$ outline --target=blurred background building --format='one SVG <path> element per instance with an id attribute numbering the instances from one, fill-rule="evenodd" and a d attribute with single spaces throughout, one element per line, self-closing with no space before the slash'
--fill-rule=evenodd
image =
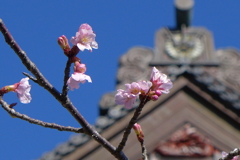
<path id="1" fill-rule="evenodd" d="M 175 160 L 180 159 L 185 160 L 189 159 L 200 160 L 213 160 L 218 159 L 221 155 L 221 151 L 228 151 L 240 146 L 240 78 L 239 74 L 240 66 L 240 53 L 235 49 L 215 50 L 213 37 L 210 31 L 202 27 L 191 26 L 192 10 L 194 4 L 194 0 L 175 0 L 176 14 L 176 28 L 162 28 L 157 31 L 155 35 L 155 45 L 154 49 L 146 47 L 138 47 L 130 48 L 119 60 L 119 67 L 117 75 L 117 83 L 116 88 L 123 88 L 124 84 L 136 81 L 149 79 L 152 67 L 154 66 L 170 77 L 174 84 L 169 94 L 163 95 L 155 102 L 149 102 L 144 108 L 141 116 L 137 122 L 142 126 L 145 136 L 145 141 L 150 160 Z M 116 147 L 121 140 L 123 131 L 133 114 L 134 110 L 127 110 L 115 104 L 115 92 L 103 95 L 99 107 L 99 116 L 95 126 L 98 131 Z M 87 160 L 111 160 L 115 158 L 96 142 L 85 135 L 79 134 L 71 137 L 66 143 L 59 146 L 54 150 L 44 155 L 38 160 L 78 160 L 82 159 Z M 141 146 L 132 132 L 123 152 L 131 159 L 136 160 L 141 159 Z M 137 108 L 139 100 L 135 105 Z"/>

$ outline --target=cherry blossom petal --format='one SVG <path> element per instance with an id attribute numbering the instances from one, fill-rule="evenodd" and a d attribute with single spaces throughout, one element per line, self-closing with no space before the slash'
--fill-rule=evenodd
<path id="1" fill-rule="evenodd" d="M 118 92 L 115 96 L 115 100 L 116 104 L 123 105 L 124 105 L 125 108 L 130 109 L 132 108 L 136 100 L 137 96 L 128 92 L 125 91 L 121 89 L 117 90 Z"/>
<path id="2" fill-rule="evenodd" d="M 126 102 L 127 98 L 127 97 L 126 93 L 124 96 L 125 91 L 121 89 L 119 89 L 118 91 L 117 89 L 117 94 L 115 96 L 115 100 L 116 104 L 122 105 Z"/>
<path id="3" fill-rule="evenodd" d="M 168 81 L 168 82 L 161 85 L 160 85 L 159 89 L 160 89 L 162 93 L 168 94 L 169 92 L 169 88 L 170 90 L 173 86 L 172 82 L 170 81 Z"/>
<path id="4" fill-rule="evenodd" d="M 91 44 L 91 47 L 95 49 L 98 49 L 98 43 L 95 41 L 94 40 Z"/>
<path id="5" fill-rule="evenodd" d="M 133 95 L 129 96 L 128 100 L 125 102 L 124 107 L 128 109 L 131 109 L 136 101 L 137 98 L 136 95 Z"/>
<path id="6" fill-rule="evenodd" d="M 30 103 L 31 99 L 32 99 L 30 94 L 31 86 L 32 85 L 29 85 L 29 79 L 28 77 L 26 78 L 21 79 L 21 80 L 18 84 L 16 89 L 13 91 L 17 93 L 17 96 L 21 102 L 22 103 Z"/>
<path id="7" fill-rule="evenodd" d="M 157 67 L 153 67 L 151 74 L 150 78 L 151 76 L 151 80 L 149 81 L 154 81 L 158 79 L 159 79 L 160 75 L 159 69 L 158 71 L 156 68 Z"/>
<path id="8" fill-rule="evenodd" d="M 141 93 L 142 92 L 145 94 L 148 92 L 152 85 L 152 82 L 148 81 L 139 81 L 138 83 L 141 89 Z"/>
<path id="9" fill-rule="evenodd" d="M 140 92 L 140 87 L 138 83 L 134 82 L 130 84 L 125 84 L 126 88 L 126 92 L 136 95 L 138 95 Z"/>
<path id="10" fill-rule="evenodd" d="M 151 79 L 150 81 L 152 82 L 152 86 L 151 90 L 153 91 L 160 90 L 161 92 L 166 94 L 169 93 L 169 89 L 171 89 L 173 85 L 172 84 L 171 80 L 167 78 L 167 76 L 166 75 L 162 73 L 154 67 L 153 67 L 151 75 Z"/>
<path id="11" fill-rule="evenodd" d="M 72 76 L 68 79 L 67 84 L 70 88 L 70 90 L 78 89 L 79 87 L 79 83 L 85 83 L 87 79 L 88 82 L 92 82 L 91 77 L 82 73 L 74 72 L 74 74 L 72 74 Z"/>
<path id="12" fill-rule="evenodd" d="M 70 90 L 74 91 L 72 90 L 77 89 L 79 88 L 79 82 L 75 80 L 71 77 L 70 77 L 67 82 L 68 87 L 69 85 Z"/>

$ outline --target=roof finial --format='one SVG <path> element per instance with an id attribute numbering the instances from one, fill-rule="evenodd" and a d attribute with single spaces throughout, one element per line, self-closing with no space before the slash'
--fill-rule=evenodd
<path id="1" fill-rule="evenodd" d="M 176 26 L 178 30 L 181 30 L 183 25 L 186 27 L 189 27 L 191 24 L 192 13 L 192 9 L 194 5 L 194 0 L 175 0 L 176 14 L 176 18 L 177 26 Z"/>

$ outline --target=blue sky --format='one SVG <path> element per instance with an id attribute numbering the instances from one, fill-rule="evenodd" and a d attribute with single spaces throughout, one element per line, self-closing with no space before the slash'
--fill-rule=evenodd
<path id="1" fill-rule="evenodd" d="M 2 1 L 0 7 L 0 16 L 18 43 L 45 76 L 57 89 L 61 89 L 63 81 L 63 72 L 67 58 L 65 57 L 57 43 L 57 38 L 63 34 L 70 38 L 74 35 L 81 23 L 87 23 L 92 26 L 97 35 L 96 39 L 100 48 L 91 52 L 87 51 L 81 52 L 78 56 L 87 66 L 87 70 L 86 74 L 91 76 L 93 83 L 86 83 L 81 85 L 80 89 L 73 91 L 69 91 L 69 96 L 74 104 L 85 118 L 92 124 L 95 123 L 98 113 L 98 106 L 101 96 L 105 93 L 115 91 L 116 73 L 118 66 L 118 60 L 120 56 L 128 51 L 132 46 L 145 46 L 154 48 L 154 36 L 156 31 L 161 28 L 167 26 L 171 27 L 175 26 L 175 13 L 172 0 L 128 1 L 111 0 L 99 1 L 95 0 L 91 1 L 76 0 L 66 1 L 24 1 L 12 0 Z M 34 125 L 16 118 L 12 118 L 2 109 L 0 112 L 1 121 L 0 122 L 0 159 L 17 160 L 30 160 L 38 158 L 45 152 L 54 149 L 57 145 L 66 141 L 74 133 L 68 132 L 63 132 Z M 212 31 L 214 38 L 216 49 L 231 47 L 240 48 L 240 14 L 239 9 L 240 5 L 240 1 L 218 0 L 199 0 L 195 2 L 194 11 L 193 26 L 203 26 Z M 52 122 L 67 126 L 79 127 L 78 123 L 71 116 L 47 91 L 30 81 L 32 88 L 31 92 L 33 100 L 29 105 L 21 104 L 14 93 L 10 93 L 4 96 L 4 100 L 9 103 L 18 102 L 16 110 L 31 117 L 48 122 Z M 0 87 L 16 83 L 23 77 L 22 72 L 28 72 L 16 55 L 5 42 L 2 35 L 0 38 L 0 47 L 1 51 L 0 66 L 1 76 Z"/>

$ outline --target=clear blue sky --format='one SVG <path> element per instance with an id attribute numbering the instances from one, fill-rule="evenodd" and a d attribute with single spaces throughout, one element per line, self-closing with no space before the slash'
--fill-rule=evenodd
<path id="1" fill-rule="evenodd" d="M 105 92 L 115 91 L 116 74 L 119 57 L 126 52 L 130 48 L 138 45 L 150 47 L 154 48 L 154 36 L 156 31 L 162 27 L 168 26 L 172 27 L 175 26 L 175 14 L 173 6 L 173 0 L 128 1 L 112 0 L 96 1 L 98 0 L 88 1 L 79 0 L 63 1 L 38 1 L 0 0 L 0 16 L 18 43 L 46 77 L 57 89 L 61 89 L 63 81 L 63 72 L 67 58 L 63 54 L 57 43 L 57 38 L 64 34 L 69 38 L 74 35 L 81 23 L 89 23 L 93 28 L 97 35 L 96 40 L 99 45 L 99 49 L 92 52 L 87 51 L 81 52 L 78 56 L 87 66 L 87 74 L 91 76 L 93 83 L 85 83 L 77 90 L 69 92 L 69 96 L 74 104 L 86 119 L 92 124 L 94 124 L 98 115 L 98 105 L 101 97 Z M 2 108 L 0 114 L 1 119 L 0 124 L 0 159 L 15 160 L 30 160 L 38 158 L 45 152 L 54 149 L 58 144 L 66 141 L 74 133 L 68 132 L 61 132 L 56 130 L 44 128 L 15 118 L 11 118 Z M 229 47 L 240 48 L 240 14 L 239 9 L 240 5 L 240 1 L 218 0 L 196 0 L 194 10 L 193 26 L 204 26 L 213 32 L 216 49 Z M 33 99 L 31 103 L 27 105 L 21 104 L 14 93 L 9 93 L 3 97 L 8 103 L 19 102 L 15 109 L 20 112 L 44 121 L 57 123 L 62 125 L 80 127 L 66 110 L 45 90 L 32 82 L 30 82 L 32 86 L 31 94 Z M 0 68 L 1 74 L 0 87 L 16 83 L 23 77 L 22 72 L 28 72 L 15 54 L 5 42 L 2 35 L 0 35 Z"/>

